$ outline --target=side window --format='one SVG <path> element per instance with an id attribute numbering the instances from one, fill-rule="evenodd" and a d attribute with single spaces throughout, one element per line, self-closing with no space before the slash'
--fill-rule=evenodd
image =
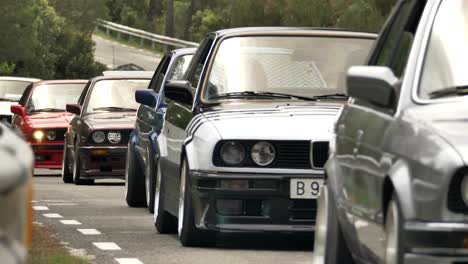
<path id="1" fill-rule="evenodd" d="M 425 1 L 403 1 L 397 8 L 397 10 L 387 27 L 384 31 L 377 47 L 378 53 L 372 58 L 371 65 L 386 66 L 392 69 L 394 73 L 397 77 L 401 78 L 404 72 L 417 28 L 425 5 Z"/>
<path id="2" fill-rule="evenodd" d="M 210 52 L 214 39 L 213 41 L 212 37 L 207 37 L 202 43 L 197 53 L 193 62 L 191 64 L 195 64 L 190 67 L 192 69 L 188 76 L 188 80 L 191 83 L 192 87 L 196 88 L 197 87 L 200 80 L 202 71 L 209 53 L 209 50 Z"/>
<path id="3" fill-rule="evenodd" d="M 178 57 L 174 63 L 168 77 L 171 80 L 183 80 L 185 76 L 185 74 L 190 64 L 193 55 L 185 55 Z"/>
<path id="4" fill-rule="evenodd" d="M 153 90 L 157 93 L 159 93 L 162 83 L 166 74 L 169 63 L 170 63 L 171 57 L 170 55 L 166 55 L 161 61 L 159 64 L 157 69 L 149 85 L 149 89 Z"/>

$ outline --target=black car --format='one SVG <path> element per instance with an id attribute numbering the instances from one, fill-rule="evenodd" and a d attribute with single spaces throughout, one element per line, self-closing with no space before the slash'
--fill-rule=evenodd
<path id="1" fill-rule="evenodd" d="M 170 81 L 165 88 L 165 95 L 169 102 L 161 133 L 157 138 L 158 156 L 155 199 L 155 226 L 160 233 L 171 232 L 178 226 L 180 240 L 184 246 L 213 245 L 216 241 L 214 236 L 219 232 L 251 233 L 256 232 L 307 233 L 314 232 L 316 200 L 320 186 L 323 182 L 323 166 L 327 156 L 329 135 L 337 114 L 348 98 L 343 93 L 343 77 L 350 65 L 363 65 L 377 35 L 367 33 L 346 31 L 291 28 L 242 28 L 215 32 L 207 36 L 196 53 L 187 72 L 187 81 Z M 310 163 L 310 151 L 314 153 L 314 165 Z"/>
<path id="2" fill-rule="evenodd" d="M 330 157 L 326 165 L 326 187 L 319 200 L 314 263 L 385 263 L 389 264 L 406 263 L 412 264 L 421 263 L 456 264 L 468 263 L 468 88 L 468 75 L 465 71 L 468 67 L 468 0 L 430 0 L 426 1 L 406 0 L 398 3 L 381 34 L 368 66 L 352 67 L 348 74 L 348 91 L 351 98 L 348 105 L 343 109 L 334 129 L 334 139 L 330 143 Z"/>

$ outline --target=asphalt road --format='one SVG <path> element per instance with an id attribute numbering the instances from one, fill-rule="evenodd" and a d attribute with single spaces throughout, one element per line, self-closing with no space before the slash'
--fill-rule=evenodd
<path id="1" fill-rule="evenodd" d="M 96 44 L 95 55 L 95 59 L 100 62 L 108 66 L 108 68 L 114 68 L 120 65 L 131 63 L 138 65 L 146 70 L 153 71 L 155 70 L 161 58 L 159 55 L 149 52 L 145 50 L 139 49 L 125 45 L 105 39 L 99 37 L 93 34 L 93 39 Z"/>
<path id="2" fill-rule="evenodd" d="M 35 199 L 32 203 L 35 207 L 35 222 L 44 225 L 53 233 L 75 254 L 88 257 L 92 263 L 154 264 L 177 263 L 204 264 L 227 264 L 231 263 L 240 264 L 281 263 L 296 264 L 311 263 L 312 253 L 312 237 L 305 237 L 262 235 L 245 235 L 241 236 L 225 235 L 218 237 L 216 248 L 183 248 L 179 242 L 177 235 L 161 235 L 156 232 L 152 220 L 152 216 L 145 208 L 130 208 L 125 204 L 123 180 L 116 180 L 98 181 L 92 186 L 76 186 L 72 184 L 63 184 L 61 178 L 57 176 L 41 176 L 34 177 L 35 193 Z M 82 233 L 77 229 L 90 229 L 82 232 L 100 233 L 93 235 L 86 235 Z M 97 247 L 108 246 L 117 250 L 104 250 Z M 36 171 L 37 174 L 51 174 L 48 172 Z M 109 244 L 93 244 L 103 242 Z"/>

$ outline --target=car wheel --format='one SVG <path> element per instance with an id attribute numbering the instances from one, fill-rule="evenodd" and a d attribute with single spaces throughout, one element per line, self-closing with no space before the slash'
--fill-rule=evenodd
<path id="1" fill-rule="evenodd" d="M 73 181 L 75 185 L 90 185 L 94 183 L 94 180 L 85 180 L 81 179 L 81 160 L 80 160 L 78 147 L 75 144 L 74 153 L 73 173 Z"/>
<path id="2" fill-rule="evenodd" d="M 175 233 L 177 229 L 177 223 L 176 219 L 165 210 L 164 203 L 164 186 L 162 183 L 162 174 L 160 164 L 158 160 L 157 168 L 156 185 L 155 189 L 154 202 L 154 225 L 157 231 L 162 234 Z"/>
<path id="3" fill-rule="evenodd" d="M 402 233 L 401 226 L 402 220 L 400 206 L 399 207 L 398 199 L 394 196 L 387 207 L 387 211 L 385 225 L 386 240 L 385 255 L 385 264 L 395 264 L 403 262 L 403 257 L 401 244 L 402 238 L 401 239 Z"/>
<path id="4" fill-rule="evenodd" d="M 179 209 L 178 220 L 178 232 L 179 238 L 183 246 L 188 247 L 204 246 L 208 246 L 213 245 L 215 241 L 213 233 L 209 231 L 196 228 L 194 221 L 194 217 L 191 198 L 191 187 L 190 178 L 188 174 L 189 168 L 186 160 L 183 160 L 181 169 L 180 184 Z"/>
<path id="5" fill-rule="evenodd" d="M 353 264 L 354 262 L 345 241 L 338 221 L 336 205 L 331 193 L 326 186 L 322 189 L 322 193 L 318 199 L 318 208 L 315 233 L 314 247 L 313 264 L 339 264 L 344 263 Z"/>
<path id="6" fill-rule="evenodd" d="M 142 176 L 141 170 L 139 165 L 136 159 L 135 160 L 133 145 L 129 142 L 128 146 L 126 162 L 125 179 L 125 193 L 126 201 L 129 207 L 142 207 L 146 205 L 145 190 L 144 191 L 145 185 L 144 179 Z"/>
<path id="7" fill-rule="evenodd" d="M 156 184 L 156 180 L 154 174 L 154 160 L 152 150 L 148 150 L 147 153 L 147 160 L 145 177 L 145 181 L 146 197 L 147 207 L 150 213 L 154 213 L 155 192 Z"/>
<path id="8" fill-rule="evenodd" d="M 70 169 L 70 165 L 68 155 L 67 141 L 65 139 L 64 146 L 63 154 L 62 167 L 62 179 L 64 183 L 73 183 L 73 175 Z"/>

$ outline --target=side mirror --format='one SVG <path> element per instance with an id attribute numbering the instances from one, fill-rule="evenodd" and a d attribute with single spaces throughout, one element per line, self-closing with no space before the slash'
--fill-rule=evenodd
<path id="1" fill-rule="evenodd" d="M 151 107 L 155 107 L 157 103 L 158 99 L 158 96 L 153 90 L 149 89 L 145 89 L 143 90 L 136 90 L 135 93 L 135 99 L 137 103 L 145 105 Z"/>
<path id="2" fill-rule="evenodd" d="M 81 113 L 81 106 L 77 104 L 67 104 L 66 107 L 66 111 L 72 113 L 76 115 L 80 115 Z"/>
<path id="3" fill-rule="evenodd" d="M 25 116 L 26 114 L 26 112 L 25 107 L 24 107 L 20 105 L 11 105 L 10 107 L 10 111 L 14 114 L 16 114 L 20 116 Z"/>
<path id="4" fill-rule="evenodd" d="M 396 100 L 396 89 L 399 79 L 394 74 L 390 68 L 379 66 L 355 66 L 350 68 L 347 74 L 347 87 L 349 96 L 363 100 L 385 108 L 393 108 Z"/>
<path id="5" fill-rule="evenodd" d="M 194 97 L 193 96 L 193 92 L 194 90 L 191 85 L 189 81 L 170 81 L 168 82 L 167 82 L 164 88 L 164 94 L 168 99 L 188 105 L 192 105 Z"/>

